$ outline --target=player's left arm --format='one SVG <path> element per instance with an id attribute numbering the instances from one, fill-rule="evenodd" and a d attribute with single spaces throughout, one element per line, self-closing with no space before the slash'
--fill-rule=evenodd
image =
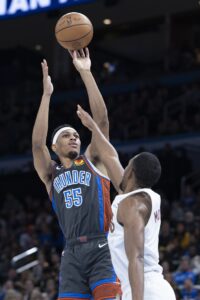
<path id="1" fill-rule="evenodd" d="M 131 196 L 122 201 L 119 205 L 117 218 L 119 223 L 123 225 L 124 229 L 124 241 L 125 249 L 129 263 L 128 267 L 129 279 L 130 284 L 132 293 L 132 299 L 137 300 L 143 300 L 144 294 L 144 231 L 150 215 L 151 209 L 151 203 L 149 199 L 149 196 L 143 193 Z"/>
<path id="2" fill-rule="evenodd" d="M 71 51 L 70 53 L 73 59 L 73 63 L 75 67 L 80 74 L 86 88 L 89 100 L 90 107 L 92 114 L 94 120 L 108 141 L 109 139 L 109 124 L 107 110 L 104 100 L 98 87 L 91 71 L 91 61 L 88 47 L 79 51 Z M 86 157 L 92 161 L 96 166 L 99 169 L 105 173 L 105 169 L 101 161 L 97 151 L 95 145 L 92 140 L 85 153 Z"/>

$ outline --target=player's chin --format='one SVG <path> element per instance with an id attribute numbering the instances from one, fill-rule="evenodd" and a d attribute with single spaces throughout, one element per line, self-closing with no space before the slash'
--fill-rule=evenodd
<path id="1" fill-rule="evenodd" d="M 68 152 L 67 157 L 71 159 L 74 159 L 78 157 L 79 155 L 79 154 L 78 150 L 72 150 Z"/>

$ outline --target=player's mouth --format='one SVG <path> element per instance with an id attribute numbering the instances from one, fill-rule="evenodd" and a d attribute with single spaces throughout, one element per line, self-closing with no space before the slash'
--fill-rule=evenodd
<path id="1" fill-rule="evenodd" d="M 77 148 L 78 145 L 75 143 L 71 143 L 68 145 L 74 148 Z"/>

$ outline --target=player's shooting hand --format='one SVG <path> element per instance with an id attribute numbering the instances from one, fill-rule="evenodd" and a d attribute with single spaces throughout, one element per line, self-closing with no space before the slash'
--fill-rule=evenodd
<path id="1" fill-rule="evenodd" d="M 53 85 L 51 81 L 51 77 L 49 76 L 48 69 L 47 61 L 44 58 L 42 62 L 41 62 L 43 77 L 43 93 L 44 95 L 48 95 L 50 96 L 53 92 Z"/>
<path id="2" fill-rule="evenodd" d="M 91 67 L 91 62 L 90 58 L 89 49 L 87 48 L 84 49 L 71 51 L 69 51 L 69 52 L 73 60 L 73 63 L 78 72 L 86 71 L 90 71 Z"/>
<path id="3" fill-rule="evenodd" d="M 88 128 L 88 129 L 92 131 L 95 127 L 96 126 L 97 126 L 96 124 L 90 115 L 79 105 L 77 105 L 77 114 L 81 121 L 84 126 Z"/>

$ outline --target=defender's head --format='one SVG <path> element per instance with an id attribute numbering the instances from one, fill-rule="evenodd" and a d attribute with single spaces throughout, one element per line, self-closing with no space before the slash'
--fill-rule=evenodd
<path id="1" fill-rule="evenodd" d="M 52 134 L 51 140 L 52 146 L 52 150 L 56 153 L 58 157 L 66 157 L 72 159 L 74 159 L 79 156 L 80 152 L 80 147 L 81 143 L 80 138 L 78 133 L 72 126 L 67 124 L 63 124 L 55 129 Z"/>
<path id="2" fill-rule="evenodd" d="M 126 187 L 128 182 L 131 180 L 134 187 L 137 188 L 150 188 L 154 186 L 158 181 L 161 175 L 161 167 L 160 162 L 156 156 L 151 153 L 147 152 L 142 152 L 134 157 L 130 160 L 128 165 L 125 170 L 123 178 L 121 185 L 123 191 Z"/>

